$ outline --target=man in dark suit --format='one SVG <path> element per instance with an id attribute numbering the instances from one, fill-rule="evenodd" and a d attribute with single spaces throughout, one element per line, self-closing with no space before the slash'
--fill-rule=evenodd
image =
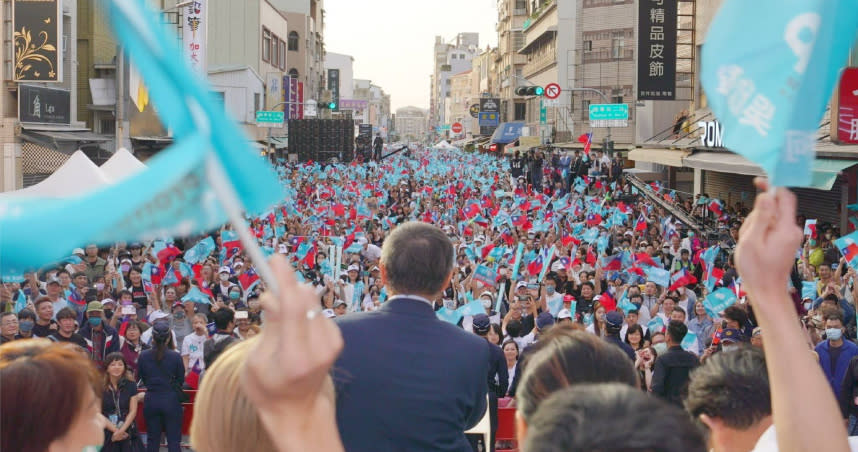
<path id="1" fill-rule="evenodd" d="M 690 374 L 699 364 L 699 360 L 696 355 L 685 350 L 681 347 L 681 343 L 688 330 L 682 322 L 671 320 L 668 325 L 666 339 L 668 346 L 668 351 L 656 358 L 652 379 L 652 392 L 671 403 L 681 406 L 683 393 L 687 387 L 690 378 Z"/>
<path id="2" fill-rule="evenodd" d="M 333 371 L 337 398 L 337 424 L 347 451 L 471 451 L 464 432 L 478 423 L 486 410 L 487 400 L 486 377 L 489 371 L 489 351 L 484 340 L 436 318 L 432 303 L 449 284 L 453 273 L 453 245 L 439 228 L 420 222 L 409 222 L 398 226 L 384 242 L 380 264 L 381 277 L 391 297 L 377 311 L 353 314 L 336 319 L 346 343 Z"/>

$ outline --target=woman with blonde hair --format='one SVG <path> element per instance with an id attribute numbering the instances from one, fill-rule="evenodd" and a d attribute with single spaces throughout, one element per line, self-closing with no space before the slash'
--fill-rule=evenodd
<path id="1" fill-rule="evenodd" d="M 241 375 L 251 348 L 259 340 L 259 336 L 254 336 L 230 346 L 206 372 L 195 401 L 195 411 L 190 430 L 191 444 L 194 450 L 209 452 L 228 452 L 242 450 L 252 450 L 260 452 L 272 452 L 277 450 L 269 435 L 261 422 L 254 406 L 242 389 Z"/>

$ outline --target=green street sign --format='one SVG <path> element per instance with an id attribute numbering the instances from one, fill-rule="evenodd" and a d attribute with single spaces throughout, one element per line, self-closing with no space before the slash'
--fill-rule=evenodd
<path id="1" fill-rule="evenodd" d="M 449 130 L 451 129 L 451 125 L 449 124 L 445 124 L 440 126 L 440 130 Z"/>
<path id="2" fill-rule="evenodd" d="M 629 108 L 628 104 L 591 104 L 589 107 L 589 121 L 621 121 L 629 119 Z"/>
<path id="3" fill-rule="evenodd" d="M 275 124 L 281 124 L 284 122 L 285 116 L 284 112 L 280 111 L 256 111 L 256 123 Z"/>

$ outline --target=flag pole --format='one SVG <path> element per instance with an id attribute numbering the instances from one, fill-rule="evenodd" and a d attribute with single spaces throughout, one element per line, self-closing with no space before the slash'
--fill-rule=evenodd
<path id="1" fill-rule="evenodd" d="M 242 213 L 242 205 L 234 188 L 230 183 L 227 175 L 221 163 L 213 153 L 209 153 L 206 158 L 206 173 L 208 181 L 215 192 L 219 201 L 226 212 L 229 220 L 239 237 L 261 278 L 265 281 L 267 288 L 275 294 L 279 294 L 279 288 L 275 276 L 255 238 L 250 233 Z"/>

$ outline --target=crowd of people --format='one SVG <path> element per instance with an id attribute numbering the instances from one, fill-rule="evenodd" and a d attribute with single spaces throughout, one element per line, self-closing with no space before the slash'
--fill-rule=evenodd
<path id="1" fill-rule="evenodd" d="M 251 232 L 281 278 L 279 297 L 303 300 L 287 310 L 267 288 L 234 230 L 227 228 L 191 238 L 165 238 L 149 243 L 87 244 L 62 261 L 0 285 L 0 342 L 0 373 L 4 385 L 34 370 L 16 368 L 23 356 L 42 367 L 74 358 L 67 350 L 24 339 L 41 338 L 72 345 L 92 363 L 92 370 L 70 369 L 55 378 L 93 383 L 99 399 L 105 450 L 136 450 L 144 439 L 135 428 L 138 403 L 143 403 L 149 451 L 158 450 L 163 432 L 171 451 L 180 450 L 183 390 L 200 388 L 191 438 L 198 451 L 248 449 L 237 432 L 253 432 L 254 450 L 284 450 L 272 432 L 282 432 L 283 410 L 270 405 L 303 387 L 281 388 L 273 383 L 292 376 L 308 388 L 304 408 L 313 412 L 300 425 L 335 414 L 339 434 L 312 437 L 301 431 L 289 447 L 306 450 L 454 450 L 493 450 L 499 403 L 517 408 L 519 445 L 524 451 L 599 450 L 705 450 L 773 450 L 779 391 L 797 384 L 783 381 L 783 355 L 767 367 L 772 339 L 791 334 L 781 345 L 819 369 L 829 383 L 819 402 L 837 398 L 852 435 L 858 427 L 858 360 L 855 273 L 833 244 L 837 229 L 823 224 L 794 243 L 801 250 L 780 266 L 783 278 L 753 276 L 767 266 L 762 256 L 743 264 L 733 248 L 755 214 L 704 196 L 688 199 L 655 183 L 640 190 L 621 177 L 619 163 L 596 150 L 497 158 L 493 156 L 431 149 L 364 164 L 279 163 L 285 203 L 248 221 Z M 50 414 L 51 433 L 23 439 L 6 428 L 28 420 L 4 412 L 2 450 L 45 450 L 68 431 L 72 412 Z M 300 332 L 272 332 L 298 321 L 314 322 L 314 312 L 337 321 L 316 327 L 317 342 L 302 351 Z M 490 445 L 463 435 L 487 410 L 493 421 Z M 685 226 L 653 199 L 659 198 L 702 222 Z M 288 366 L 289 356 L 304 356 L 316 349 L 307 376 Z M 47 402 L 79 406 L 81 394 L 66 394 Z M 28 399 L 4 389 L 3 407 Z M 760 281 L 774 278 L 785 288 L 782 295 Z M 802 322 L 784 328 L 785 309 Z M 705 218 L 720 234 L 705 234 L 700 225 Z M 330 433 L 323 424 L 307 430 Z M 786 218 L 802 226 L 805 217 Z M 50 383 L 32 391 L 64 386 Z"/>

